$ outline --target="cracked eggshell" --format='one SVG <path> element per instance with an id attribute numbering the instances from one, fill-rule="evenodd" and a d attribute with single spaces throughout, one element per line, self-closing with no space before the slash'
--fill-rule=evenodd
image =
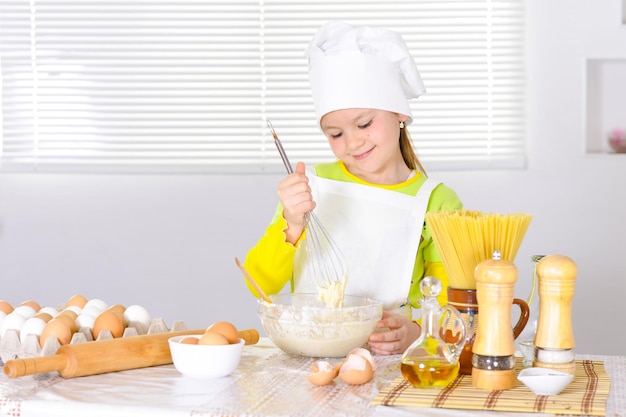
<path id="1" fill-rule="evenodd" d="M 356 348 L 349 352 L 347 356 L 354 354 L 360 355 L 369 361 L 372 367 L 373 372 L 374 371 L 378 368 L 371 354 L 367 349 L 361 348 Z"/>
<path id="2" fill-rule="evenodd" d="M 373 378 L 374 372 L 371 362 L 367 358 L 360 354 L 357 353 L 347 354 L 346 360 L 342 365 L 339 372 L 339 378 L 345 382 L 352 385 L 359 385 L 367 383 Z"/>
<path id="3" fill-rule="evenodd" d="M 327 385 L 333 382 L 334 379 L 338 376 L 341 363 L 333 367 L 328 361 L 319 360 L 314 362 L 313 362 L 311 366 L 312 374 L 307 375 L 308 380 L 315 385 L 320 386 Z"/>

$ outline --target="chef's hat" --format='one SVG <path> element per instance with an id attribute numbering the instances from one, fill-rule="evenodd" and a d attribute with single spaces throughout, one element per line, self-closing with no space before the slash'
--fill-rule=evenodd
<path id="1" fill-rule="evenodd" d="M 367 27 L 355 27 L 343 22 L 331 21 L 322 26 L 316 33 L 307 50 L 309 65 L 309 77 L 318 124 L 323 116 L 332 111 L 350 108 L 369 108 L 394 112 L 408 116 L 407 124 L 413 120 L 408 101 L 425 93 L 424 84 L 414 61 L 400 34 L 383 28 Z"/>

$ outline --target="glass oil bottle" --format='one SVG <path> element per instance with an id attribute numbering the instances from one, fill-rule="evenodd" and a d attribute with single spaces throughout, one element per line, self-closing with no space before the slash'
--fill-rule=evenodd
<path id="1" fill-rule="evenodd" d="M 442 291 L 442 283 L 436 277 L 425 277 L 420 284 L 423 296 L 422 307 L 422 331 L 419 337 L 404 353 L 401 359 L 400 369 L 403 376 L 414 388 L 444 388 L 458 376 L 459 368 L 459 359 L 465 343 L 466 329 L 460 313 L 457 309 L 449 305 L 441 306 L 436 298 Z M 443 340 L 453 340 L 450 343 Z"/>

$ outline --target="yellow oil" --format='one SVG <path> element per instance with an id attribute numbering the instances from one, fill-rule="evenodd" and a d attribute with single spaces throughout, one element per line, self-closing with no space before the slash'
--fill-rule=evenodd
<path id="1" fill-rule="evenodd" d="M 413 387 L 422 388 L 444 388 L 457 377 L 459 370 L 459 363 L 451 364 L 444 359 L 436 358 L 406 357 L 402 359 L 400 369 L 403 376 Z"/>

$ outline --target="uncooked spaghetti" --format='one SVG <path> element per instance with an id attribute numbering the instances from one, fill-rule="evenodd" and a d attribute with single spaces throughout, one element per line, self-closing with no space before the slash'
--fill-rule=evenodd
<path id="1" fill-rule="evenodd" d="M 426 213 L 425 219 L 440 255 L 448 276 L 451 287 L 461 289 L 476 289 L 474 274 L 475 267 L 481 262 L 491 258 L 494 251 L 500 251 L 502 260 L 514 261 L 520 246 L 533 216 L 524 213 L 504 214 L 485 213 L 478 211 L 462 210 L 432 212 Z"/>

